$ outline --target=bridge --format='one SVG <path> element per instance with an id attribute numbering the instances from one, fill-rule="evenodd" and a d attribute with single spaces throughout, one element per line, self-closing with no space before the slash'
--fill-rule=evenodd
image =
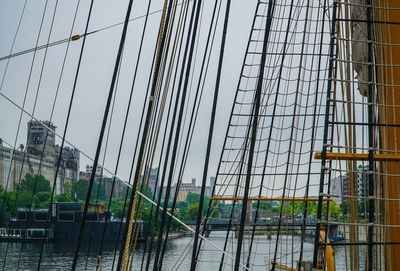
<path id="1" fill-rule="evenodd" d="M 294 221 L 285 221 L 281 223 L 280 227 L 282 231 L 288 234 L 300 234 L 300 233 L 304 226 L 308 233 L 312 235 L 315 231 L 316 225 L 316 220 L 308 220 L 304 225 L 302 220 L 296 220 Z M 252 223 L 245 223 L 245 231 L 248 232 L 252 230 L 254 226 L 257 231 L 269 232 L 273 233 L 276 232 L 279 226 L 279 221 L 258 221 L 256 224 Z M 205 235 L 209 236 L 210 232 L 215 231 L 227 231 L 229 226 L 229 219 L 211 219 L 206 223 Z M 329 231 L 329 235 L 336 236 L 338 232 L 338 225 L 330 225 Z M 232 221 L 230 230 L 231 230 L 237 233 L 240 224 L 239 221 Z M 187 225 L 194 229 L 196 226 L 196 220 L 191 220 L 189 221 L 185 221 L 186 225 Z M 204 222 L 202 224 L 204 227 Z"/>
<path id="2" fill-rule="evenodd" d="M 302 229 L 303 225 L 307 228 L 316 228 L 316 220 L 309 220 L 304 224 L 302 220 L 296 220 L 294 221 L 285 221 L 280 224 L 281 228 L 291 228 Z M 211 219 L 207 221 L 207 226 L 208 230 L 227 230 L 229 225 L 229 219 Z M 260 228 L 260 227 L 268 229 L 269 228 L 277 228 L 279 225 L 279 221 L 258 221 L 256 224 L 252 223 L 246 223 L 245 226 L 250 227 L 256 226 L 256 228 Z M 192 220 L 184 222 L 191 227 L 196 225 L 196 220 Z M 238 227 L 241 223 L 238 221 L 232 221 L 231 226 L 233 228 Z M 201 224 L 204 225 L 204 222 Z"/>

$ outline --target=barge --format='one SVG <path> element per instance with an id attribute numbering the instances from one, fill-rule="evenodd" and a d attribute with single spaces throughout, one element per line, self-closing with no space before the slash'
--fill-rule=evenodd
<path id="1" fill-rule="evenodd" d="M 7 228 L 0 228 L 0 241 L 33 241 L 46 239 L 46 241 L 73 241 L 78 239 L 82 218 L 84 203 L 71 203 L 57 202 L 52 204 L 50 219 L 47 222 L 48 213 L 48 209 L 36 209 L 18 208 L 17 213 L 15 218 L 10 219 L 9 223 Z M 114 219 L 111 212 L 104 211 L 104 204 L 92 204 L 89 206 L 83 234 L 83 240 L 92 241 L 101 241 L 105 225 L 107 224 L 104 239 L 106 241 L 114 241 L 121 240 L 125 222 L 123 221 Z M 143 221 L 139 221 L 139 241 L 143 240 Z"/>

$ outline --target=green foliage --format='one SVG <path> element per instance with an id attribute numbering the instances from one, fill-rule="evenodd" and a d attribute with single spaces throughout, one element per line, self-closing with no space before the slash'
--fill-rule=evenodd
<path id="1" fill-rule="evenodd" d="M 49 192 L 38 192 L 34 197 L 34 207 L 39 208 L 48 208 L 51 195 L 51 193 Z"/>
<path id="2" fill-rule="evenodd" d="M 79 180 L 73 183 L 72 187 L 72 191 L 73 197 L 79 199 L 79 200 L 83 200 L 86 199 L 87 192 L 88 188 L 88 182 L 84 180 L 79 179 Z"/>
<path id="3" fill-rule="evenodd" d="M 32 197 L 32 193 L 31 191 L 21 190 L 23 191 L 19 191 L 18 194 L 16 193 L 13 194 L 13 198 L 12 201 L 15 202 L 15 197 L 17 197 L 16 207 L 29 208 L 31 208 Z"/>
<path id="4" fill-rule="evenodd" d="M 188 203 L 189 207 L 187 211 L 194 207 L 192 207 L 193 204 L 197 204 L 196 218 L 194 219 L 197 219 L 198 208 L 200 203 L 200 194 L 189 192 L 187 196 L 186 201 Z M 205 196 L 204 198 L 203 205 L 203 214 L 204 216 L 208 208 L 210 201 L 209 197 Z"/>
<path id="5" fill-rule="evenodd" d="M 338 218 L 341 213 L 342 213 L 340 208 L 336 202 L 336 201 L 333 200 L 329 202 L 329 218 L 333 218 L 334 219 Z M 314 216 L 317 216 L 318 205 L 314 202 L 310 202 L 312 203 L 308 203 L 308 214 L 310 214 Z M 327 209 L 328 202 L 323 202 L 322 207 L 322 216 L 325 217 L 327 216 Z"/>
<path id="6" fill-rule="evenodd" d="M 176 209 L 179 213 L 180 216 L 184 216 L 186 212 L 187 208 L 188 210 L 189 204 L 186 202 L 177 202 L 176 205 Z"/>
<path id="7" fill-rule="evenodd" d="M 102 201 L 107 200 L 106 191 L 104 184 L 96 182 L 95 182 L 93 186 L 93 188 L 91 196 L 91 200 L 94 201 Z"/>
<path id="8" fill-rule="evenodd" d="M 31 174 L 27 173 L 24 179 L 22 179 L 19 185 L 19 190 L 22 191 L 27 191 L 34 192 L 35 194 L 39 192 L 51 192 L 51 189 L 50 182 L 43 177 L 45 176 L 39 175 L 32 176 Z"/>
<path id="9" fill-rule="evenodd" d="M 0 185 L 0 206 L 3 206 L 3 210 L 4 211 L 0 212 L 0 226 L 5 227 L 3 226 L 7 226 L 8 221 L 12 216 L 11 210 L 14 203 L 15 195 L 15 193 L 13 192 L 4 191 L 2 187 Z"/>
<path id="10" fill-rule="evenodd" d="M 127 191 L 128 191 L 127 199 L 128 197 L 128 200 L 131 196 L 131 190 L 128 186 L 124 186 L 124 187 L 121 192 L 120 195 L 121 199 L 125 199 Z"/>
<path id="11" fill-rule="evenodd" d="M 124 202 L 123 200 L 115 198 L 113 198 L 111 202 L 111 204 L 110 209 L 113 214 L 114 218 L 122 219 L 120 218 L 122 218 Z M 126 209 L 129 204 L 129 200 L 128 199 Z"/>
<path id="12" fill-rule="evenodd" d="M 197 202 L 193 202 L 189 205 L 191 206 L 186 210 L 184 217 L 185 220 L 196 220 L 199 212 L 199 203 Z"/>
<path id="13" fill-rule="evenodd" d="M 303 213 L 304 212 L 305 202 L 295 201 L 291 202 L 285 202 L 283 206 L 283 212 L 290 216 L 295 216 Z M 281 207 L 281 203 L 278 208 L 280 211 Z M 311 207 L 308 203 L 308 209 Z"/>
<path id="14" fill-rule="evenodd" d="M 87 194 L 88 190 L 89 182 L 81 179 L 73 183 L 72 188 L 72 198 L 85 201 L 86 199 Z M 104 184 L 98 182 L 94 182 L 91 195 L 91 199 L 90 200 L 94 202 L 97 201 L 102 201 L 107 200 L 106 191 Z"/>
<path id="15" fill-rule="evenodd" d="M 329 217 L 332 218 L 338 218 L 340 214 L 341 214 L 340 209 L 336 202 L 336 201 L 330 201 L 329 204 Z M 322 211 L 324 216 L 326 217 L 327 206 L 326 208 L 327 203 L 325 201 L 323 204 L 323 209 Z"/>
<path id="16" fill-rule="evenodd" d="M 73 202 L 70 197 L 66 192 L 63 193 L 55 196 L 55 201 L 58 202 Z"/>
<path id="17" fill-rule="evenodd" d="M 189 192 L 186 198 L 186 202 L 190 203 L 189 204 L 193 202 L 198 202 L 196 203 L 200 202 L 200 194 Z"/>
<path id="18" fill-rule="evenodd" d="M 64 189 L 65 193 L 70 197 L 68 198 L 73 198 L 73 194 L 72 185 L 70 182 L 64 182 Z"/>

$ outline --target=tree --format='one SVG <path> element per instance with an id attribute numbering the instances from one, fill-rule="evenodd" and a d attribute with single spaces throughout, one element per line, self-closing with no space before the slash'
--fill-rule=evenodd
<path id="1" fill-rule="evenodd" d="M 114 217 L 117 218 L 121 219 L 123 214 L 123 211 L 124 201 L 120 199 L 114 198 L 113 198 L 111 202 L 111 204 L 110 209 Z M 129 198 L 127 202 L 125 208 L 126 208 L 125 212 L 126 212 L 129 205 Z"/>
<path id="2" fill-rule="evenodd" d="M 45 179 L 45 177 L 41 175 L 37 175 L 33 176 L 31 174 L 27 173 L 24 179 L 22 179 L 19 185 L 19 190 L 24 191 L 29 191 L 36 194 L 36 193 L 41 192 L 51 192 L 51 188 L 50 183 L 49 181 Z"/>
<path id="3" fill-rule="evenodd" d="M 303 213 L 304 209 L 305 202 L 294 201 L 292 202 L 285 202 L 282 209 L 283 212 L 290 216 L 293 216 L 298 215 Z M 278 208 L 280 211 L 281 207 L 281 203 Z"/>
<path id="4" fill-rule="evenodd" d="M 340 208 L 337 204 L 336 201 L 333 200 L 329 202 L 329 217 L 332 218 L 339 218 L 337 217 L 341 214 L 341 210 Z M 310 204 L 309 202 L 310 206 L 309 208 L 310 210 L 310 214 L 316 216 L 317 214 L 317 207 L 318 207 L 316 203 Z M 327 213 L 327 202 L 323 202 L 322 207 L 322 216 L 325 217 L 326 217 Z"/>
<path id="5" fill-rule="evenodd" d="M 58 202 L 72 202 L 72 201 L 68 194 L 67 193 L 63 193 L 55 196 L 55 201 Z"/>
<path id="6" fill-rule="evenodd" d="M 17 193 L 13 193 L 12 202 L 15 202 L 15 198 L 17 197 L 16 205 L 17 209 L 19 207 L 25 208 L 29 208 L 33 207 L 31 206 L 33 202 L 32 193 L 31 191 L 23 190 L 22 190 L 18 192 L 18 196 Z M 14 213 L 13 214 L 14 216 Z"/>
<path id="7" fill-rule="evenodd" d="M 104 184 L 96 182 L 95 182 L 93 186 L 92 194 L 91 195 L 91 199 L 92 201 L 105 200 L 107 199 L 106 190 Z M 85 196 L 86 198 L 86 195 Z"/>
<path id="8" fill-rule="evenodd" d="M 4 191 L 2 187 L 0 185 L 0 206 L 3 206 L 3 209 L 1 213 L 0 211 L 0 226 L 7 226 L 8 222 L 12 215 L 11 212 L 12 207 L 14 202 L 15 196 L 15 192 L 12 192 Z"/>
<path id="9" fill-rule="evenodd" d="M 37 208 L 48 208 L 49 204 L 50 196 L 51 198 L 51 193 L 49 192 L 38 192 L 34 197 L 34 207 Z"/>
<path id="10" fill-rule="evenodd" d="M 192 220 L 196 220 L 198 215 L 199 209 L 199 203 L 197 202 L 193 202 L 189 205 L 191 206 L 186 210 L 184 217 L 185 220 L 188 221 Z"/>
<path id="11" fill-rule="evenodd" d="M 80 179 L 79 180 L 73 183 L 72 188 L 73 197 L 81 200 L 87 199 L 86 198 L 88 187 L 88 182 L 84 180 Z"/>
<path id="12" fill-rule="evenodd" d="M 72 188 L 72 192 L 73 198 L 75 198 L 81 200 L 86 200 L 86 198 L 88 190 L 89 182 L 81 179 L 73 183 Z M 93 184 L 91 196 L 91 201 L 99 201 L 97 200 L 103 201 L 107 199 L 106 192 L 106 190 L 104 184 L 97 182 Z"/>
<path id="13" fill-rule="evenodd" d="M 69 181 L 65 181 L 67 182 L 64 182 L 64 189 L 65 193 L 70 197 L 68 198 L 73 198 L 73 194 L 72 187 L 71 183 Z"/>
<path id="14" fill-rule="evenodd" d="M 186 198 L 186 203 L 187 201 L 190 205 L 193 202 L 200 202 L 200 194 L 189 192 L 188 193 L 188 194 Z"/>

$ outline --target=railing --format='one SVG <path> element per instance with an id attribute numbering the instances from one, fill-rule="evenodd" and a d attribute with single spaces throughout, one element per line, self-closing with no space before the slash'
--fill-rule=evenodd
<path id="1" fill-rule="evenodd" d="M 0 240 L 3 239 L 7 239 L 7 240 L 11 239 L 16 240 L 37 240 L 45 238 L 48 239 L 53 239 L 54 237 L 54 230 L 52 229 L 39 228 L 21 229 L 14 229 L 0 228 Z"/>

